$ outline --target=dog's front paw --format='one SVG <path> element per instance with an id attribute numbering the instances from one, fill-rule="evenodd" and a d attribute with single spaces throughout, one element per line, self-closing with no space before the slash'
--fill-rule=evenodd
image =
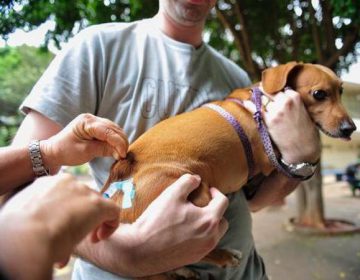
<path id="1" fill-rule="evenodd" d="M 201 279 L 199 274 L 197 272 L 185 267 L 184 267 L 165 273 L 171 278 L 169 279 L 180 280 L 199 280 Z"/>
<path id="2" fill-rule="evenodd" d="M 242 257 L 242 252 L 237 250 L 231 249 L 227 249 L 228 252 L 230 257 L 229 261 L 226 263 L 224 267 L 236 267 L 240 265 Z"/>
<path id="3" fill-rule="evenodd" d="M 239 266 L 242 258 L 242 254 L 240 251 L 232 249 L 222 249 L 216 248 L 207 255 L 202 261 L 203 262 L 215 265 L 222 268 L 232 267 L 236 267 Z"/>

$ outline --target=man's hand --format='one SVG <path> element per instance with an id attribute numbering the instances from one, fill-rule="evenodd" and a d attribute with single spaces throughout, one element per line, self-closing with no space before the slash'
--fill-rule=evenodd
<path id="1" fill-rule="evenodd" d="M 307 162 L 314 163 L 320 158 L 320 143 L 319 134 L 315 125 L 308 114 L 300 97 L 299 93 L 292 90 L 286 90 L 275 95 L 274 100 L 267 105 L 267 111 L 264 115 L 268 130 L 273 140 L 279 149 L 283 159 L 289 163 L 294 163 Z"/>
<path id="2" fill-rule="evenodd" d="M 94 116 L 90 114 L 81 114 L 72 121 L 62 130 L 57 134 L 46 140 L 40 141 L 41 152 L 44 159 L 45 166 L 52 170 L 56 169 L 62 165 L 77 165 L 85 163 L 96 157 L 112 156 L 117 159 L 126 157 L 128 146 L 127 136 L 121 128 L 111 121 L 107 119 Z"/>
<path id="3" fill-rule="evenodd" d="M 275 143 L 280 152 L 283 159 L 288 163 L 294 163 L 307 162 L 314 163 L 320 158 L 320 144 L 319 133 L 316 127 L 310 118 L 298 93 L 292 90 L 287 90 L 284 92 L 279 92 L 273 97 L 273 101 L 266 106 L 266 112 L 263 113 L 267 127 L 272 139 Z M 253 198 L 249 202 L 250 210 L 257 211 L 265 207 L 270 205 L 276 201 L 282 199 L 290 193 L 296 188 L 300 181 L 287 178 L 281 173 L 275 171 L 263 181 L 263 182 Z M 244 105 L 250 112 L 254 113 L 256 109 L 254 104 L 247 100 Z"/>
<path id="4" fill-rule="evenodd" d="M 196 176 L 185 175 L 165 190 L 156 201 L 150 205 L 135 223 L 133 235 L 138 237 L 138 244 L 136 254 L 139 257 L 138 262 L 146 260 L 147 269 L 150 269 L 160 261 L 163 265 L 176 266 L 197 262 L 215 247 L 218 242 L 228 229 L 228 222 L 223 218 L 224 213 L 228 206 L 228 199 L 216 189 L 212 188 L 211 191 L 213 198 L 209 205 L 203 208 L 197 207 L 187 200 L 188 195 L 199 186 L 200 178 Z"/>
<path id="5" fill-rule="evenodd" d="M 128 145 L 127 137 L 121 128 L 111 121 L 106 119 L 87 114 L 79 115 L 64 128 L 57 123 L 38 112 L 34 111 L 30 111 L 27 115 L 19 128 L 11 146 L 0 149 L 0 168 L 3 173 L 8 175 L 0 177 L 0 193 L 5 193 L 25 183 L 32 181 L 35 177 L 29 155 L 28 144 L 31 140 L 36 139 L 40 140 L 40 148 L 43 161 L 46 168 L 50 169 L 51 174 L 56 174 L 62 165 L 67 165 L 71 166 L 85 163 L 97 157 L 108 156 L 112 156 L 117 159 L 126 156 Z"/>
<path id="6" fill-rule="evenodd" d="M 63 174 L 51 177 L 44 177 L 37 180 L 30 186 L 8 201 L 0 213 L 0 220 L 1 226 L 0 233 L 1 237 L 0 242 L 1 251 L 6 252 L 6 256 L 0 253 L 0 263 L 16 276 L 21 269 L 25 274 L 28 270 L 34 270 L 38 269 L 40 274 L 47 270 L 47 274 L 55 262 L 61 265 L 66 264 L 75 245 L 91 232 L 89 239 L 93 242 L 108 238 L 117 228 L 119 221 L 119 209 L 114 202 L 105 199 L 85 185 L 78 182 L 71 176 Z M 38 259 L 34 263 L 33 258 Z M 21 262 L 21 268 L 17 265 Z"/>
<path id="7" fill-rule="evenodd" d="M 133 277 L 140 277 L 164 272 L 188 264 L 197 262 L 215 247 L 227 230 L 229 223 L 222 217 L 229 204 L 226 197 L 216 189 L 211 188 L 212 199 L 206 207 L 197 207 L 187 200 L 188 195 L 199 186 L 200 180 L 199 176 L 184 175 L 165 190 L 158 198 L 153 201 L 136 222 L 130 225 L 121 225 L 110 239 L 95 245 L 89 246 L 83 243 L 78 249 L 81 254 L 99 266 L 116 274 Z M 101 254 L 101 259 L 95 256 Z"/>
<path id="8" fill-rule="evenodd" d="M 264 119 L 269 133 L 279 150 L 283 159 L 288 163 L 294 163 L 307 162 L 314 163 L 320 158 L 320 138 L 318 130 L 308 114 L 300 97 L 300 94 L 292 90 L 287 90 L 284 92 L 279 92 L 274 96 L 272 101 L 266 107 L 266 112 L 263 112 Z M 250 101 L 245 101 L 244 105 L 250 112 L 254 113 L 256 110 L 255 105 Z"/>

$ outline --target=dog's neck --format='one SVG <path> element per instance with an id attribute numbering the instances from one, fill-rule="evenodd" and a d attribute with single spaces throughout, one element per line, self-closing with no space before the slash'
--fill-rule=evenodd
<path id="1" fill-rule="evenodd" d="M 260 82 L 258 88 L 259 86 L 259 88 L 264 94 L 268 95 L 268 94 L 264 89 L 262 85 L 262 82 Z"/>

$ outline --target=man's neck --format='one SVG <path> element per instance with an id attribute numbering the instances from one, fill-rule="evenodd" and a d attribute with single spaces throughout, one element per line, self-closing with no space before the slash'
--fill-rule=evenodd
<path id="1" fill-rule="evenodd" d="M 160 27 L 161 31 L 174 40 L 189 44 L 190 44 L 196 48 L 200 47 L 202 44 L 202 35 L 204 24 L 192 25 L 182 25 L 176 22 L 169 16 L 165 13 L 160 12 L 154 17 L 158 20 Z"/>

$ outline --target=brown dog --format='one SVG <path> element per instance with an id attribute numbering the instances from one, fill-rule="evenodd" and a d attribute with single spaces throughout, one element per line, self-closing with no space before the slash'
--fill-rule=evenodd
<path id="1" fill-rule="evenodd" d="M 149 204 L 168 186 L 185 173 L 198 174 L 202 179 L 200 187 L 190 195 L 190 199 L 196 206 L 206 206 L 211 199 L 209 187 L 214 186 L 225 194 L 236 192 L 247 182 L 249 169 L 244 148 L 233 127 L 218 113 L 208 108 L 201 107 L 191 112 L 181 114 L 163 121 L 158 124 L 145 133 L 130 145 L 126 159 L 115 162 L 111 169 L 109 177 L 101 192 L 106 192 L 111 183 L 132 178 L 133 188 L 131 208 L 127 206 L 120 212 L 121 222 L 130 223 L 136 220 Z M 340 99 L 342 83 L 331 70 L 320 65 L 306 64 L 292 62 L 287 64 L 265 70 L 262 75 L 262 85 L 265 92 L 269 95 L 273 95 L 289 86 L 300 94 L 303 102 L 311 118 L 321 131 L 332 137 L 348 139 L 356 128 L 341 103 Z M 254 160 L 254 174 L 262 173 L 267 177 L 274 169 L 266 154 L 255 123 L 252 114 L 241 106 L 229 100 L 213 102 L 233 115 L 241 125 L 251 143 Z M 236 253 L 220 249 L 216 249 L 206 257 L 205 261 L 224 267 L 238 264 L 238 257 Z M 244 100 L 250 99 L 250 88 L 234 90 L 229 97 Z M 124 194 L 120 191 L 114 191 L 110 196 L 121 205 L 124 201 Z"/>

